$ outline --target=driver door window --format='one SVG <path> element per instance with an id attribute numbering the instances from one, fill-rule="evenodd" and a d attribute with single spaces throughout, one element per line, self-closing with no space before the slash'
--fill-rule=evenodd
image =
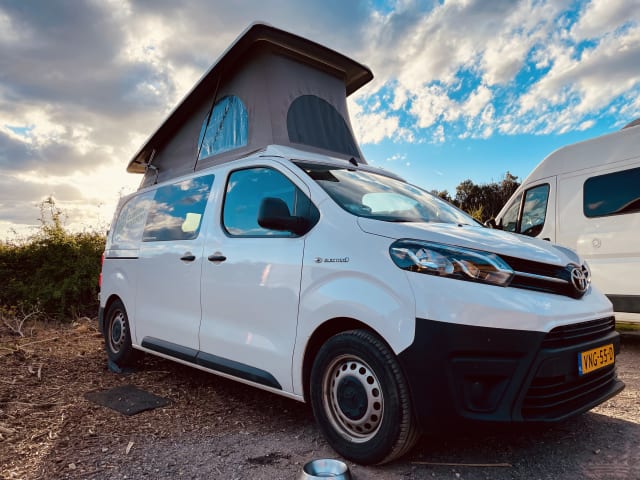
<path id="1" fill-rule="evenodd" d="M 262 200 L 268 197 L 281 199 L 286 204 L 291 215 L 310 216 L 310 212 L 315 208 L 307 196 L 283 174 L 271 168 L 263 167 L 256 167 L 239 170 L 232 172 L 228 181 L 223 210 L 223 225 L 225 230 L 230 236 L 239 237 L 291 237 L 296 236 L 293 232 L 271 230 L 261 227 L 258 223 L 258 214 Z"/>
<path id="2" fill-rule="evenodd" d="M 550 188 L 549 184 L 541 184 L 529 189 L 524 192 L 524 203 L 523 200 L 523 194 L 518 195 L 509 207 L 502 218 L 501 223 L 503 230 L 534 237 L 540 234 L 544 226 L 546 217 L 547 206 Z"/>
<path id="3" fill-rule="evenodd" d="M 529 189 L 525 194 L 524 204 L 522 213 L 522 217 L 519 231 L 524 235 L 535 237 L 542 231 L 545 222 L 547 205 L 549 193 L 549 184 L 543 184 Z"/>
<path id="4" fill-rule="evenodd" d="M 517 232 L 517 226 L 522 194 L 519 194 L 507 210 L 503 216 L 501 222 L 502 229 L 506 231 L 513 232 Z"/>

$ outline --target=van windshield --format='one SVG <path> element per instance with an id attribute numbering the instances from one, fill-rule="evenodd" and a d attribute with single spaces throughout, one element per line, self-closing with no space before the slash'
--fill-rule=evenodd
<path id="1" fill-rule="evenodd" d="M 417 187 L 395 179 L 367 171 L 324 165 L 297 162 L 296 164 L 301 168 L 327 192 L 329 196 L 345 210 L 357 216 L 392 222 L 428 222 L 453 223 L 480 226 L 473 218 L 450 204 Z"/>

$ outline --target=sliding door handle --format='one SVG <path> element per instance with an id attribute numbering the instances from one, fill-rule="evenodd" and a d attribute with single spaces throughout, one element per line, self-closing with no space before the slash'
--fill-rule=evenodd
<path id="1" fill-rule="evenodd" d="M 208 260 L 212 262 L 224 262 L 227 258 L 226 256 L 219 254 L 213 254 L 209 256 L 208 255 Z"/>

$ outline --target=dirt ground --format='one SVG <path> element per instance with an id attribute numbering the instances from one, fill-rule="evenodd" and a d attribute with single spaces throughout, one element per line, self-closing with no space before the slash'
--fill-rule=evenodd
<path id="1" fill-rule="evenodd" d="M 314 458 L 337 457 L 322 438 L 306 405 L 148 355 L 133 374 L 110 373 L 95 320 L 83 319 L 71 325 L 35 325 L 23 327 L 24 337 L 14 336 L 6 326 L 0 324 L 0 477 L 4 479 L 175 479 L 296 479 L 304 463 Z M 585 415 L 552 427 L 517 427 L 468 431 L 455 430 L 424 438 L 405 458 L 380 468 L 349 464 L 354 479 L 574 479 L 640 479 L 640 336 L 625 336 L 618 360 L 619 375 L 628 386 L 621 394 Z M 84 393 L 130 384 L 170 400 L 170 405 L 129 417 L 87 401 Z"/>

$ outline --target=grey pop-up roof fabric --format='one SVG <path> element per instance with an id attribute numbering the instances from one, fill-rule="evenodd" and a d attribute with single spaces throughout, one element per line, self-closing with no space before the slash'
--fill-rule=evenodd
<path id="1" fill-rule="evenodd" d="M 360 163 L 366 163 L 355 140 L 349 120 L 346 102 L 347 96 L 374 78 L 368 68 L 334 51 L 303 38 L 264 24 L 253 24 L 237 39 L 202 78 L 131 160 L 127 170 L 134 173 L 145 173 L 141 188 L 157 181 L 162 181 L 216 164 L 240 158 L 272 144 L 284 145 L 346 159 L 354 158 Z"/>

